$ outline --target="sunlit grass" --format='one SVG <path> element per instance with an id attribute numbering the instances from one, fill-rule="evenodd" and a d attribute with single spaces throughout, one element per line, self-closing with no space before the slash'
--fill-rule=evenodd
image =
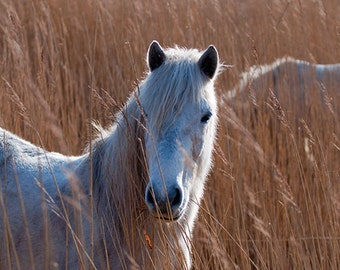
<path id="1" fill-rule="evenodd" d="M 79 154 L 91 138 L 90 122 L 93 118 L 106 127 L 113 121 L 113 116 L 146 70 L 145 55 L 149 43 L 156 38 L 164 47 L 177 45 L 204 49 L 211 43 L 216 46 L 224 63 L 230 65 L 218 79 L 217 87 L 220 98 L 237 84 L 241 72 L 256 64 L 270 63 L 276 59 L 288 55 L 315 63 L 332 63 L 340 61 L 339 3 L 335 0 L 321 1 L 168 1 L 70 1 L 5 0 L 0 3 L 0 125 L 32 142 L 51 150 L 73 155 Z M 221 103 L 219 133 L 215 153 L 215 164 L 208 183 L 194 234 L 193 256 L 195 269 L 336 269 L 340 267 L 340 218 L 339 168 L 340 158 L 339 94 L 335 94 L 339 88 L 326 89 L 333 108 L 324 105 L 316 91 L 306 101 L 292 102 L 293 94 L 276 101 L 264 83 L 263 93 L 256 104 L 247 96 L 237 98 L 233 101 Z"/>

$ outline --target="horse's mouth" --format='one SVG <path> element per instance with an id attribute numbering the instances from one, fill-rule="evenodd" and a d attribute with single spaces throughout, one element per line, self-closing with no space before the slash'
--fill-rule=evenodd
<path id="1" fill-rule="evenodd" d="M 164 213 L 155 213 L 154 216 L 155 218 L 168 223 L 175 222 L 179 220 L 182 216 L 182 212 L 180 213 L 175 214 L 177 215 L 171 214 L 170 215 L 166 213 L 162 214 Z"/>

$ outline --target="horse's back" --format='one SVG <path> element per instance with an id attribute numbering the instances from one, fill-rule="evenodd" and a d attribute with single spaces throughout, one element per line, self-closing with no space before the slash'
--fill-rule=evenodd
<path id="1" fill-rule="evenodd" d="M 338 96 L 340 91 L 338 90 L 340 85 L 340 64 L 312 64 L 306 61 L 298 60 L 289 57 L 276 60 L 271 64 L 251 67 L 249 71 L 242 74 L 242 77 L 238 85 L 227 95 L 228 99 L 232 99 L 238 96 L 242 99 L 250 97 L 254 100 L 262 99 L 271 95 L 267 91 L 272 91 L 279 100 L 288 99 L 299 102 L 308 98 L 313 95 L 318 95 L 324 98 L 323 92 L 326 91 L 332 95 Z"/>
<path id="2" fill-rule="evenodd" d="M 78 157 L 65 156 L 61 154 L 47 151 L 27 141 L 4 129 L 0 128 L 0 170 L 1 174 L 9 173 L 9 170 L 13 170 L 18 175 L 23 172 L 28 176 L 25 178 L 29 178 L 30 174 L 40 173 L 43 178 L 50 178 L 49 174 L 59 174 L 62 169 L 72 168 L 72 164 L 76 163 Z M 18 177 L 18 180 L 22 182 L 22 178 Z"/>
<path id="3" fill-rule="evenodd" d="M 27 186 L 35 185 L 35 181 L 42 177 L 49 178 L 49 174 L 46 171 L 46 164 L 49 163 L 52 170 L 56 161 L 50 154 L 39 147 L 34 145 L 29 142 L 22 139 L 8 131 L 1 129 L 0 132 L 0 174 L 2 183 L 11 186 L 17 181 L 17 183 L 26 188 L 22 188 L 25 193 Z"/>
<path id="4" fill-rule="evenodd" d="M 29 153 L 31 150 L 33 153 L 33 145 L 28 142 L 27 142 L 8 131 L 1 128 L 0 129 L 0 161 L 1 169 L 3 169 L 3 167 L 10 157 L 20 156 L 21 153 Z"/>

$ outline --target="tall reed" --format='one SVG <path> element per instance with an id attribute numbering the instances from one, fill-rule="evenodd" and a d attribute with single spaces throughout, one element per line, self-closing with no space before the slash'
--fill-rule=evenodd
<path id="1" fill-rule="evenodd" d="M 156 39 L 164 46 L 178 45 L 205 49 L 211 43 L 215 45 L 225 63 L 230 65 L 219 78 L 218 85 L 220 98 L 237 84 L 241 72 L 256 64 L 269 63 L 280 57 L 288 55 L 315 63 L 334 63 L 340 61 L 340 5 L 336 0 L 314 1 L 197 1 L 131 1 L 77 0 L 73 1 L 3 0 L 0 5 L 0 125 L 49 150 L 75 155 L 80 153 L 92 136 L 90 121 L 94 119 L 104 126 L 111 124 L 113 116 L 146 69 L 144 58 L 147 47 L 151 40 Z M 293 102 L 293 94 L 277 101 L 264 82 L 263 94 L 254 102 L 251 95 L 220 104 L 220 122 L 218 142 L 216 146 L 214 170 L 210 177 L 194 235 L 194 269 L 336 269 L 340 267 L 340 234 L 339 213 L 340 209 L 339 170 L 340 151 L 339 126 L 339 96 L 334 90 L 339 88 L 326 89 L 330 102 L 328 106 L 320 102 L 320 97 L 315 93 L 298 102 Z"/>

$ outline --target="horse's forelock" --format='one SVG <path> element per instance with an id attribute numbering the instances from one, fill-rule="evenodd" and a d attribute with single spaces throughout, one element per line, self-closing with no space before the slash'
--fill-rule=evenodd
<path id="1" fill-rule="evenodd" d="M 146 114 L 152 119 L 153 129 L 155 131 L 160 131 L 170 125 L 171 123 L 187 104 L 196 104 L 198 105 L 204 86 L 205 79 L 202 74 L 197 63 L 198 60 L 201 54 L 196 50 L 189 50 L 176 48 L 166 50 L 167 60 L 163 65 L 149 74 L 141 85 L 141 93 L 140 97 Z"/>

